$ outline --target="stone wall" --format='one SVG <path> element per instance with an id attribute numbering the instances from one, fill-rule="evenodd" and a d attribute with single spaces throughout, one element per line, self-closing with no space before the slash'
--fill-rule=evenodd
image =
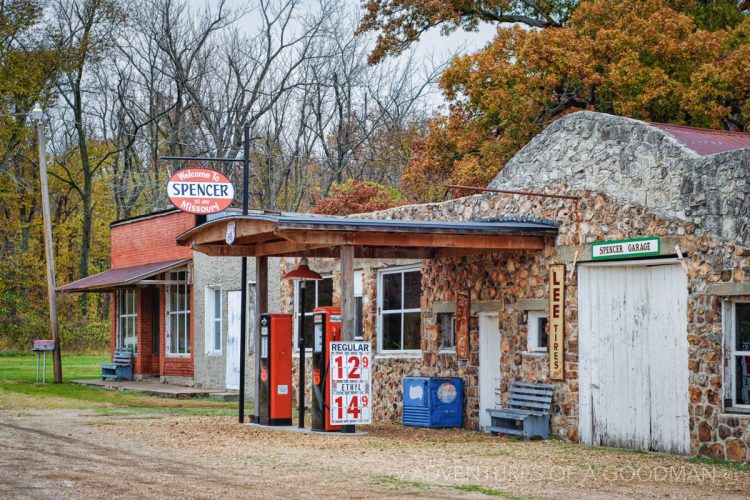
<path id="1" fill-rule="evenodd" d="M 673 255 L 677 244 L 685 256 L 688 278 L 689 405 L 691 448 L 693 453 L 747 462 L 750 445 L 749 415 L 737 414 L 724 407 L 723 364 L 722 300 L 741 300 L 749 297 L 725 297 L 716 292 L 716 284 L 732 284 L 750 291 L 750 249 L 701 233 L 696 224 L 658 216 L 633 203 L 625 203 L 595 192 L 581 190 L 579 201 L 514 195 L 483 194 L 437 204 L 413 205 L 368 215 L 373 218 L 421 220 L 464 220 L 501 216 L 534 216 L 560 222 L 560 232 L 554 244 L 539 252 L 505 252 L 492 255 L 425 261 L 423 268 L 423 304 L 455 300 L 452 294 L 457 287 L 470 286 L 472 303 L 497 303 L 502 338 L 500 367 L 503 375 L 503 392 L 510 380 L 529 380 L 547 382 L 547 361 L 526 352 L 526 311 L 518 305 L 528 298 L 547 298 L 546 268 L 551 263 L 563 263 L 567 265 L 566 296 L 565 382 L 556 382 L 552 424 L 553 432 L 573 441 L 578 441 L 578 331 L 577 277 L 573 260 L 580 262 L 590 259 L 592 242 L 656 235 L 662 239 L 662 255 Z M 416 370 L 425 375 L 439 374 L 464 377 L 467 385 L 467 425 L 476 428 L 476 403 L 473 399 L 476 389 L 476 327 L 471 330 L 471 359 L 466 362 L 443 357 L 436 352 L 435 320 L 426 311 L 423 315 L 423 361 Z M 384 377 L 397 378 L 401 374 L 384 371 Z M 397 379 L 383 387 L 397 387 Z M 390 402 L 399 396 L 385 396 Z M 571 194 L 564 185 L 560 189 Z"/>
<path id="2" fill-rule="evenodd" d="M 695 224 L 697 235 L 713 235 L 748 247 L 750 242 L 750 149 L 738 150 L 712 155 L 700 156 L 663 131 L 642 121 L 594 112 L 583 111 L 567 115 L 555 121 L 514 156 L 488 187 L 506 189 L 539 189 L 562 184 L 604 193 L 621 202 L 637 204 L 658 215 Z"/>
<path id="3" fill-rule="evenodd" d="M 636 203 L 588 190 L 574 190 L 564 183 L 546 187 L 548 191 L 580 196 L 577 200 L 487 193 L 441 203 L 407 206 L 365 215 L 372 218 L 389 219 L 461 221 L 498 216 L 535 217 L 557 221 L 560 225 L 559 235 L 540 252 L 517 251 L 458 258 L 429 260 L 422 262 L 422 359 L 395 358 L 377 355 L 374 366 L 373 395 L 376 419 L 398 419 L 401 415 L 401 383 L 404 375 L 462 376 L 466 385 L 466 425 L 476 429 L 478 422 L 478 318 L 476 309 L 497 311 L 502 341 L 499 365 L 502 375 L 501 393 L 507 398 L 507 383 L 516 380 L 547 382 L 555 385 L 552 425 L 552 432 L 570 441 L 578 441 L 578 316 L 576 263 L 590 260 L 592 242 L 649 236 L 660 236 L 662 256 L 675 256 L 677 245 L 683 255 L 688 279 L 688 314 L 687 323 L 689 390 L 687 398 L 692 453 L 730 460 L 747 461 L 750 444 L 750 414 L 725 406 L 728 387 L 723 378 L 726 365 L 723 352 L 722 305 L 727 300 L 750 300 L 750 248 L 709 233 L 696 222 L 683 220 L 683 216 L 665 217 Z M 565 381 L 548 381 L 547 358 L 527 352 L 527 304 L 532 300 L 546 299 L 548 295 L 547 271 L 549 264 L 566 264 L 565 331 Z M 455 290 L 469 287 L 471 294 L 470 359 L 461 361 L 439 351 L 437 320 L 433 310 L 436 304 L 455 301 Z M 365 290 L 367 305 L 365 317 L 365 338 L 374 343 L 376 336 L 376 268 L 365 268 Z M 745 225 L 748 218 L 739 218 L 736 227 Z"/>

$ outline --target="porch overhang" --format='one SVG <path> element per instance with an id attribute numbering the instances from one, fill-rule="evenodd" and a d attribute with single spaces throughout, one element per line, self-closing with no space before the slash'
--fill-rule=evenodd
<path id="1" fill-rule="evenodd" d="M 214 220 L 188 230 L 177 238 L 177 244 L 211 256 L 274 256 L 340 258 L 341 247 L 353 247 L 355 258 L 388 259 L 429 259 L 518 250 L 540 250 L 544 248 L 546 238 L 554 238 L 558 231 L 557 224 L 546 221 L 516 219 L 457 222 L 403 220 L 384 220 L 299 214 L 277 214 L 260 213 L 244 216 L 232 216 Z"/>
<path id="2" fill-rule="evenodd" d="M 67 284 L 57 288 L 57 292 L 106 292 L 125 287 L 149 284 L 143 281 L 156 275 L 182 266 L 191 261 L 189 258 L 153 263 L 129 267 L 113 269 L 89 276 Z"/>

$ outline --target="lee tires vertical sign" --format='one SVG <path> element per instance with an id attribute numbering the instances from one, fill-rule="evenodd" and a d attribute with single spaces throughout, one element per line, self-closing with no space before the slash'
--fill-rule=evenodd
<path id="1" fill-rule="evenodd" d="M 330 342 L 329 390 L 330 394 L 330 425 L 357 425 L 372 423 L 371 365 L 372 361 L 369 342 L 338 342 Z"/>
<path id="2" fill-rule="evenodd" d="M 565 287 L 564 283 L 565 273 L 565 265 L 561 264 L 549 266 L 549 320 L 548 324 L 549 328 L 549 378 L 553 380 L 564 380 L 564 328 L 565 324 L 564 319 Z"/>

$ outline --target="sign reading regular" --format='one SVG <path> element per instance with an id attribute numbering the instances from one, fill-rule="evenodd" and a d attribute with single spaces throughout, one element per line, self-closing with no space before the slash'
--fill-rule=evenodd
<path id="1" fill-rule="evenodd" d="M 171 177 L 167 186 L 169 198 L 178 209 L 189 213 L 206 215 L 221 212 L 230 206 L 234 198 L 234 187 L 225 175 L 215 170 L 204 168 L 187 168 L 175 172 Z"/>
<path id="2" fill-rule="evenodd" d="M 335 425 L 346 425 L 369 424 L 372 419 L 371 366 L 370 342 L 330 341 L 330 365 L 329 369 L 330 391 L 330 424 Z"/>

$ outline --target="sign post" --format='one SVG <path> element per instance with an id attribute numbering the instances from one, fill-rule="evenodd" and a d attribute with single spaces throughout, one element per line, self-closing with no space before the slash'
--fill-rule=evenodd
<path id="1" fill-rule="evenodd" d="M 56 342 L 53 338 L 49 340 L 34 340 L 32 352 L 36 352 L 36 359 L 37 363 L 36 370 L 36 382 L 39 382 L 40 362 L 40 353 L 43 353 L 43 361 L 42 382 L 46 384 L 46 353 L 50 351 L 54 351 Z"/>
<path id="2" fill-rule="evenodd" d="M 247 257 L 243 256 L 241 260 L 241 300 L 242 304 L 240 324 L 240 329 L 242 333 L 240 337 L 240 379 L 239 388 L 238 419 L 240 423 L 244 423 L 245 390 L 245 358 L 246 354 L 247 314 L 248 305 L 247 300 Z M 251 175 L 249 165 L 249 123 L 244 123 L 243 128 L 243 158 L 162 156 L 162 160 L 192 161 L 241 162 L 243 166 L 243 176 L 242 181 L 243 185 L 242 214 L 248 216 L 249 206 L 249 179 Z M 225 202 L 229 191 L 225 193 L 221 191 L 217 194 L 214 190 L 211 194 L 218 197 L 217 204 L 226 203 L 225 207 L 215 211 L 221 211 L 231 205 L 231 201 Z M 255 386 L 256 402 L 255 408 L 256 418 L 259 406 L 259 382 L 256 378 Z M 212 211 L 200 211 L 191 213 L 205 214 L 216 213 Z M 260 309 L 256 317 L 256 327 L 259 327 Z M 258 283 L 258 290 L 266 290 L 265 285 Z M 170 195 L 170 199 L 181 209 L 180 205 Z M 180 189 L 180 194 L 191 194 L 189 190 L 184 192 Z M 233 200 L 235 190 L 231 187 L 231 194 Z M 208 207 L 213 206 L 209 198 Z M 264 300 L 258 294 L 258 301 Z M 204 170 L 215 171 L 207 169 L 191 169 L 195 170 Z M 195 193 L 199 193 L 198 188 L 195 188 Z M 208 190 L 204 189 L 204 193 L 208 194 Z M 215 206 L 209 210 L 215 210 Z M 256 335 L 256 343 L 259 341 Z M 175 195 L 175 199 L 180 197 Z"/>
<path id="3" fill-rule="evenodd" d="M 369 342 L 336 341 L 330 343 L 329 357 L 330 361 L 329 387 L 330 401 L 330 425 L 351 425 L 370 424 L 372 419 L 371 366 L 372 360 Z"/>

